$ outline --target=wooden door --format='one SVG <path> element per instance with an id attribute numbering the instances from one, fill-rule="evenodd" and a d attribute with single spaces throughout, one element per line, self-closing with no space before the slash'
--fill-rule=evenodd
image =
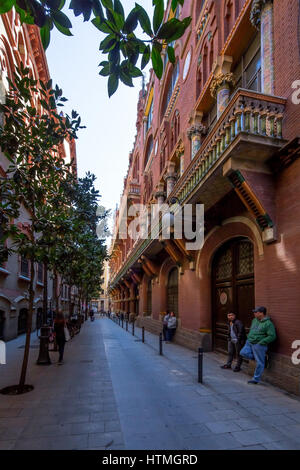
<path id="1" fill-rule="evenodd" d="M 171 312 L 173 311 L 176 317 L 178 317 L 178 270 L 177 268 L 173 268 L 170 272 L 168 277 L 167 294 L 167 309 L 170 313 Z"/>
<path id="2" fill-rule="evenodd" d="M 253 317 L 252 310 L 254 306 L 254 262 L 253 245 L 247 238 L 238 238 L 229 241 L 220 248 L 216 254 L 213 262 L 212 277 L 212 289 L 213 297 L 212 301 L 213 311 L 213 336 L 214 348 L 218 350 L 227 351 L 227 314 L 230 312 L 236 313 L 237 317 L 243 322 L 246 328 L 249 328 Z"/>

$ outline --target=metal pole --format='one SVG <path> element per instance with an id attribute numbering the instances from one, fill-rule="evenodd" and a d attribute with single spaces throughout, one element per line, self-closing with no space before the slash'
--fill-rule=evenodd
<path id="1" fill-rule="evenodd" d="M 126 331 L 128 331 L 128 320 L 126 318 Z"/>
<path id="2" fill-rule="evenodd" d="M 198 383 L 203 383 L 203 348 L 198 348 Z"/>
<path id="3" fill-rule="evenodd" d="M 161 355 L 163 354 L 162 349 L 162 333 L 160 333 L 159 336 L 159 354 Z"/>
<path id="4" fill-rule="evenodd" d="M 144 344 L 145 340 L 145 333 L 144 335 L 145 331 L 145 329 L 146 328 L 142 327 L 142 341 Z"/>
<path id="5" fill-rule="evenodd" d="M 135 325 L 133 320 L 132 322 L 132 335 L 134 336 L 135 333 L 134 332 Z"/>
<path id="6" fill-rule="evenodd" d="M 124 326 L 124 319 L 122 317 L 122 329 Z"/>

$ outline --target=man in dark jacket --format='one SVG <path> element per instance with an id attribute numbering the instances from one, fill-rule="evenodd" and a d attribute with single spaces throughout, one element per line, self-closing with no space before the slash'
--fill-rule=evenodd
<path id="1" fill-rule="evenodd" d="M 227 369 L 231 369 L 233 359 L 235 354 L 237 362 L 235 367 L 233 370 L 234 372 L 238 372 L 241 370 L 241 366 L 243 359 L 241 355 L 240 356 L 240 351 L 243 347 L 245 343 L 246 339 L 246 335 L 244 326 L 242 322 L 235 317 L 237 316 L 233 313 L 228 313 L 227 317 L 229 322 L 228 327 L 228 356 L 227 363 L 220 368 Z"/>

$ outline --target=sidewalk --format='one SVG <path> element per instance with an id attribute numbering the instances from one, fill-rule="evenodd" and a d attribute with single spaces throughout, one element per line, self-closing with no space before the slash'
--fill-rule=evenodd
<path id="1" fill-rule="evenodd" d="M 141 341 L 141 329 L 135 327 L 135 338 L 131 334 L 131 325 L 128 332 L 107 318 L 97 318 L 94 323 L 86 322 L 81 331 L 66 347 L 64 366 L 39 366 L 35 364 L 38 350 L 33 347 L 30 354 L 30 364 L 27 382 L 36 386 L 33 392 L 17 397 L 0 396 L 0 449 L 175 449 L 182 450 L 217 449 L 300 449 L 300 401 L 269 385 L 251 386 L 247 384 L 248 375 L 220 369 L 222 358 L 212 352 L 204 355 L 204 381 L 202 385 L 197 383 L 197 353 L 174 344 L 164 344 L 164 356 L 158 355 L 158 337 L 145 332 L 145 345 Z M 24 337 L 8 343 L 7 366 L 0 366 L 0 388 L 17 383 L 23 350 L 18 348 L 24 344 Z M 51 357 L 57 360 L 57 353 L 51 353 Z"/>

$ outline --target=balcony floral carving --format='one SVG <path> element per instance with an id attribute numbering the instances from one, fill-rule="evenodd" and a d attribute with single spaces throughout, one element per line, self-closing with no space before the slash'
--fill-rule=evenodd
<path id="1" fill-rule="evenodd" d="M 235 83 L 235 79 L 233 73 L 229 72 L 230 73 L 225 73 L 219 72 L 213 79 L 210 87 L 211 97 L 216 98 L 219 88 L 226 84 L 230 86 L 231 87 L 233 87 Z"/>

